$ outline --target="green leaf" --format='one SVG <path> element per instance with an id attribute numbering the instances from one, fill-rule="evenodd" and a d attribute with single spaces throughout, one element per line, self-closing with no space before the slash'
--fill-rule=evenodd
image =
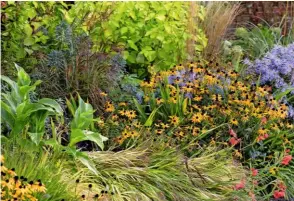
<path id="1" fill-rule="evenodd" d="M 35 41 L 33 37 L 28 37 L 24 39 L 24 45 L 26 46 L 30 46 L 36 43 L 35 42 Z"/>
<path id="2" fill-rule="evenodd" d="M 24 31 L 27 36 L 31 36 L 33 32 L 33 30 L 29 24 L 25 24 L 24 27 Z"/>
<path id="3" fill-rule="evenodd" d="M 52 139 L 44 140 L 44 144 L 47 145 L 51 146 L 52 147 L 54 148 L 52 149 L 56 149 L 54 150 L 62 148 L 62 144 L 61 146 L 55 139 L 51 138 Z"/>
<path id="4" fill-rule="evenodd" d="M 145 52 L 144 53 L 145 58 L 146 57 L 149 62 L 155 61 L 154 60 L 156 57 L 156 51 L 147 51 Z"/>
<path id="5" fill-rule="evenodd" d="M 120 31 L 121 34 L 123 35 L 128 32 L 128 27 L 122 27 Z"/>
<path id="6" fill-rule="evenodd" d="M 279 92 L 279 93 L 275 95 L 275 99 L 278 100 L 279 100 L 283 97 L 290 93 L 290 92 L 294 90 L 294 87 L 290 87 L 292 88 L 288 88 L 286 91 L 282 92 Z"/>
<path id="7" fill-rule="evenodd" d="M 87 156 L 83 153 L 82 152 L 78 152 L 76 156 L 76 160 L 77 159 L 83 164 L 96 175 L 98 175 L 98 172 L 96 168 L 94 163 L 90 160 L 88 156 Z"/>
<path id="8" fill-rule="evenodd" d="M 79 142 L 84 141 L 86 139 L 84 134 L 82 130 L 80 129 L 71 129 L 70 140 L 69 146 L 72 147 Z"/>
<path id="9" fill-rule="evenodd" d="M 136 63 L 136 60 L 137 56 L 135 51 L 133 52 L 131 52 L 128 57 L 127 60 L 128 62 L 132 63 Z"/>
<path id="10" fill-rule="evenodd" d="M 142 117 L 144 122 L 145 121 L 147 120 L 146 112 L 145 114 L 144 110 L 135 97 L 134 99 L 133 97 L 133 100 L 138 111 Z"/>
<path id="11" fill-rule="evenodd" d="M 152 112 L 145 123 L 144 126 L 151 126 L 153 124 L 153 120 L 155 116 L 155 114 L 156 114 L 158 110 L 161 106 L 158 107 L 152 111 Z"/>
<path id="12" fill-rule="evenodd" d="M 26 12 L 29 18 L 31 18 L 31 19 L 35 17 L 37 14 L 34 8 L 30 8 L 26 10 Z"/>
<path id="13" fill-rule="evenodd" d="M 42 98 L 44 99 L 40 99 L 39 102 L 40 103 L 49 107 L 53 108 L 59 115 L 63 115 L 63 109 L 61 107 L 55 100 L 47 98 Z"/>
<path id="14" fill-rule="evenodd" d="M 136 61 L 138 63 L 144 63 L 145 62 L 145 58 L 144 55 L 139 53 L 137 56 Z"/>
<path id="15" fill-rule="evenodd" d="M 89 140 L 96 143 L 103 151 L 104 147 L 103 141 L 105 141 L 109 138 L 104 137 L 102 138 L 100 134 L 96 132 L 88 131 L 85 130 L 83 131 L 87 139 L 88 140 Z"/>
<path id="16" fill-rule="evenodd" d="M 165 19 L 165 15 L 164 14 L 160 14 L 156 16 L 156 20 L 157 19 L 160 21 L 164 21 Z"/>
<path id="17" fill-rule="evenodd" d="M 188 100 L 188 98 L 185 98 L 183 104 L 183 113 L 185 114 L 187 110 Z"/>
<path id="18" fill-rule="evenodd" d="M 48 38 L 49 40 L 49 36 L 43 35 L 41 36 L 39 37 L 41 38 L 39 38 L 42 43 L 45 44 L 47 41 Z"/>
<path id="19" fill-rule="evenodd" d="M 167 24 L 164 24 L 165 31 L 169 34 L 171 34 L 172 30 L 171 26 Z"/>
<path id="20" fill-rule="evenodd" d="M 129 40 L 127 41 L 129 46 L 133 49 L 137 51 L 138 51 L 138 48 L 132 40 Z"/>
<path id="21" fill-rule="evenodd" d="M 26 48 L 24 48 L 26 52 L 30 55 L 33 53 L 33 50 Z"/>
<path id="22" fill-rule="evenodd" d="M 1 100 L 1 119 L 4 123 L 8 123 L 10 127 L 13 127 L 15 120 L 15 116 L 13 112 L 9 106 Z"/>
<path id="23" fill-rule="evenodd" d="M 18 76 L 17 83 L 20 87 L 21 86 L 29 85 L 31 82 L 30 76 L 24 71 L 24 69 L 19 66 L 15 63 L 15 68 L 16 68 L 18 72 L 17 74 Z"/>
<path id="24" fill-rule="evenodd" d="M 35 132 L 37 133 L 28 132 L 28 134 L 33 142 L 37 145 L 39 145 L 39 144 L 41 141 L 44 134 L 44 132 Z"/>

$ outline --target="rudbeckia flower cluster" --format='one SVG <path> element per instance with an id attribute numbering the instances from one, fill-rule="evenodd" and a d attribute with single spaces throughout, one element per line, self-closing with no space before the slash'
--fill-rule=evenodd
<path id="1" fill-rule="evenodd" d="M 282 102 L 276 101 L 271 92 L 271 87 L 252 85 L 241 79 L 237 72 L 230 70 L 226 70 L 226 67 L 222 67 L 217 63 L 211 62 L 206 65 L 204 65 L 199 62 L 193 63 L 193 62 L 186 65 L 178 65 L 170 70 L 153 74 L 150 81 L 144 82 L 141 85 L 145 94 L 144 100 L 146 105 L 152 105 L 152 99 L 156 98 L 157 104 L 163 106 L 159 110 L 168 116 L 168 120 L 163 116 L 157 116 L 166 123 L 174 124 L 173 119 L 178 118 L 177 123 L 181 123 L 176 130 L 182 130 L 185 136 L 192 134 L 192 131 L 196 129 L 200 131 L 212 128 L 223 123 L 228 123 L 230 128 L 244 127 L 249 121 L 255 121 L 259 125 L 256 129 L 255 140 L 260 141 L 266 139 L 273 130 L 286 126 L 290 128 L 293 126 L 288 118 L 288 105 Z M 232 145 L 238 144 L 238 139 L 234 138 Z M 193 129 L 185 129 L 188 124 Z M 263 123 L 266 118 L 267 122 Z"/>
<path id="2" fill-rule="evenodd" d="M 226 141 L 233 146 L 242 143 L 244 135 L 242 132 L 243 128 L 253 127 L 251 132 L 253 136 L 252 142 L 261 142 L 267 139 L 275 132 L 283 128 L 293 129 L 293 122 L 288 119 L 289 111 L 288 104 L 276 100 L 272 94 L 271 87 L 254 85 L 241 78 L 238 73 L 212 61 L 206 64 L 199 61 L 189 63 L 184 65 L 180 64 L 175 66 L 170 70 L 153 73 L 148 81 L 142 81 L 141 88 L 144 92 L 143 103 L 145 106 L 145 111 L 137 110 L 126 103 L 111 104 L 107 103 L 105 106 L 106 112 L 111 112 L 111 121 L 120 127 L 116 140 L 120 145 L 126 140 L 140 135 L 141 131 L 153 133 L 156 136 L 164 136 L 166 140 L 172 143 L 176 141 L 192 141 L 194 137 L 205 134 L 210 129 L 222 124 L 228 124 L 228 129 L 224 135 L 218 136 L 212 140 Z M 135 125 L 139 123 L 143 112 L 150 115 L 153 110 L 157 110 L 153 117 L 153 126 L 147 128 Z M 235 132 L 235 135 L 230 137 L 228 130 Z"/>
<path id="3" fill-rule="evenodd" d="M 35 201 L 39 200 L 34 196 L 38 193 L 44 193 L 46 192 L 46 188 L 44 184 L 40 180 L 34 181 L 30 181 L 26 178 L 22 176 L 18 177 L 16 173 L 14 168 L 10 169 L 4 166 L 4 158 L 1 154 L 1 200 L 7 201 L 11 200 L 26 201 Z"/>

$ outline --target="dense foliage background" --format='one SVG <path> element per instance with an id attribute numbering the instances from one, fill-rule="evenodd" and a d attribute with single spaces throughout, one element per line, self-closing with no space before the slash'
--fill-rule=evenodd
<path id="1" fill-rule="evenodd" d="M 232 23 L 241 11 L 240 3 L 228 2 L 12 2 L 1 2 L 1 153 L 1 199 L 34 200 L 161 200 L 179 201 L 188 200 L 265 200 L 294 197 L 293 167 L 294 119 L 294 42 L 293 13 L 286 11 L 279 25 L 271 26 L 266 22 L 246 27 L 237 27 L 232 33 Z"/>

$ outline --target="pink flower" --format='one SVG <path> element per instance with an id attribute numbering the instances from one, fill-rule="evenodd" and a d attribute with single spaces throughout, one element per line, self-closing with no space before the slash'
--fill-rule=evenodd
<path id="1" fill-rule="evenodd" d="M 258 172 L 258 170 L 254 168 L 251 168 L 252 176 L 257 176 Z"/>
<path id="2" fill-rule="evenodd" d="M 256 201 L 255 194 L 253 192 L 249 192 L 249 196 L 251 197 L 252 201 Z"/>
<path id="3" fill-rule="evenodd" d="M 278 186 L 279 190 L 284 191 L 286 190 L 286 187 L 284 183 L 282 182 L 280 182 L 279 184 L 278 182 Z"/>
<path id="4" fill-rule="evenodd" d="M 233 137 L 232 138 L 231 137 L 229 141 L 232 146 L 234 146 L 238 144 L 241 140 L 240 138 L 238 139 L 237 139 Z"/>
<path id="5" fill-rule="evenodd" d="M 237 138 L 237 135 L 233 129 L 231 129 L 230 128 L 229 133 L 232 137 Z"/>
<path id="6" fill-rule="evenodd" d="M 270 135 L 266 133 L 265 135 L 264 133 L 264 137 L 266 140 L 269 136 Z"/>
<path id="7" fill-rule="evenodd" d="M 257 180 L 253 180 L 253 185 L 256 186 L 258 185 L 258 181 Z"/>
<path id="8" fill-rule="evenodd" d="M 243 179 L 240 181 L 241 182 L 235 185 L 235 190 L 239 190 L 245 188 L 245 179 Z"/>
<path id="9" fill-rule="evenodd" d="M 281 164 L 286 165 L 288 165 L 292 159 L 292 156 L 290 155 L 285 155 L 283 159 L 282 160 Z"/>
<path id="10" fill-rule="evenodd" d="M 267 122 L 267 118 L 266 117 L 262 117 L 261 119 L 261 123 L 264 124 Z"/>
<path id="11" fill-rule="evenodd" d="M 282 198 L 285 196 L 285 191 L 275 191 L 274 193 L 274 197 L 275 199 Z"/>

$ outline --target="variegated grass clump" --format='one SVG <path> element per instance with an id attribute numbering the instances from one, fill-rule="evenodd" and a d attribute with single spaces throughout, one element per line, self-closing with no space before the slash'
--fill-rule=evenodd
<path id="1" fill-rule="evenodd" d="M 142 201 L 161 200 L 185 201 L 206 200 L 232 200 L 236 197 L 240 199 L 248 200 L 248 195 L 245 190 L 239 191 L 234 190 L 234 185 L 246 176 L 246 172 L 239 163 L 234 162 L 231 156 L 229 149 L 218 150 L 217 148 L 208 147 L 205 151 L 196 157 L 188 158 L 175 148 L 165 148 L 156 142 L 148 142 L 136 148 L 131 148 L 117 152 L 108 151 L 104 152 L 93 152 L 89 153 L 90 158 L 93 160 L 98 171 L 98 175 L 94 174 L 82 165 L 78 165 L 79 171 L 74 177 L 79 180 L 76 190 L 86 200 L 103 200 L 126 201 L 138 200 Z"/>

